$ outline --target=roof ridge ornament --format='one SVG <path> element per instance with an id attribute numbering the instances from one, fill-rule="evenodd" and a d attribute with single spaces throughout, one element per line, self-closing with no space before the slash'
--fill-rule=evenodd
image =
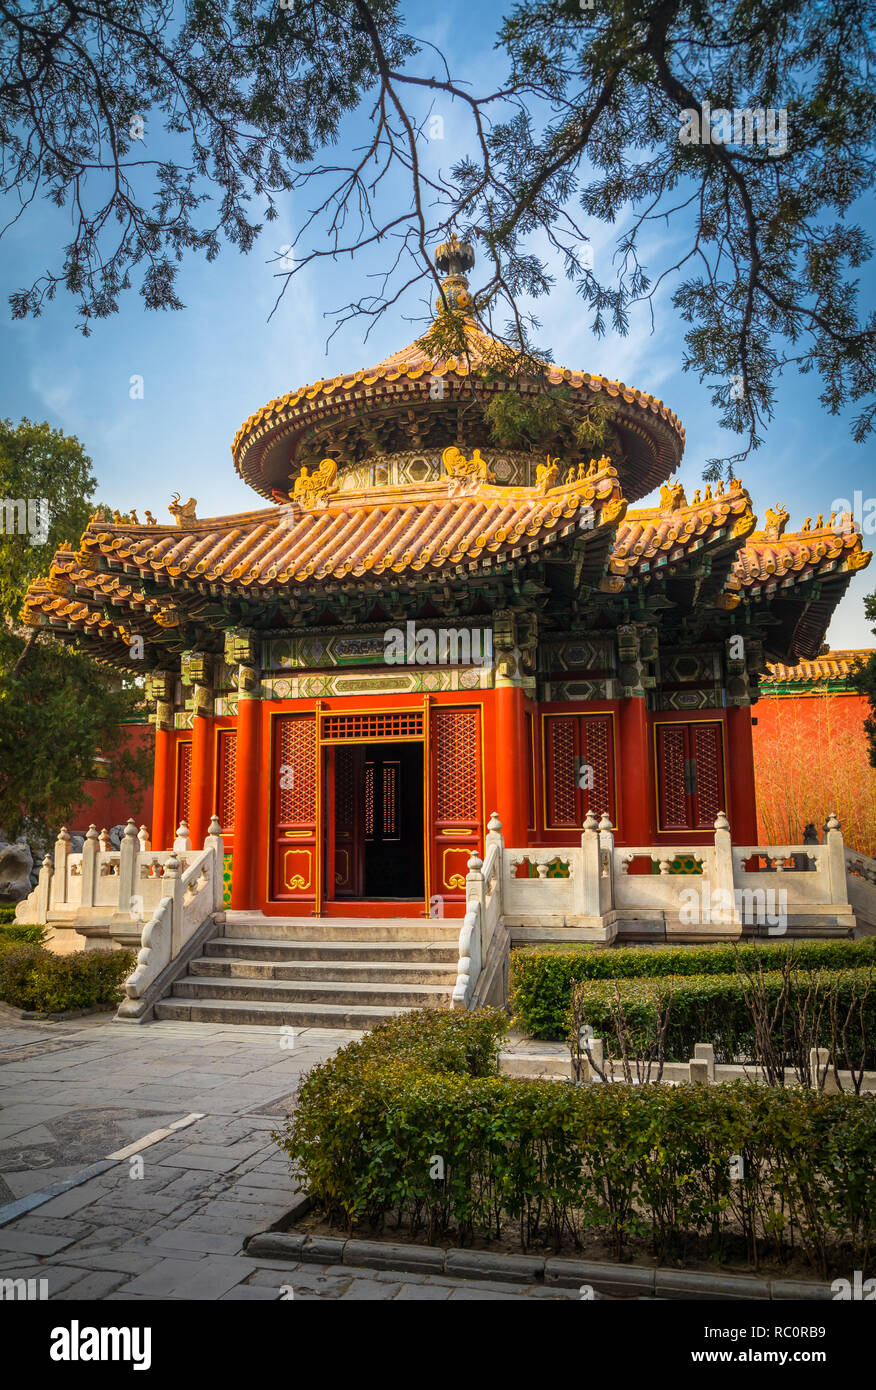
<path id="1" fill-rule="evenodd" d="M 306 505 L 325 501 L 340 489 L 336 481 L 338 464 L 332 459 L 325 457 L 311 474 L 307 465 L 303 465 L 294 482 L 292 499 Z"/>
<path id="2" fill-rule="evenodd" d="M 435 258 L 435 265 L 445 276 L 441 286 L 443 297 L 436 300 L 436 308 L 440 314 L 445 308 L 460 310 L 471 310 L 472 304 L 466 272 L 474 268 L 475 254 L 473 246 L 468 242 L 459 240 L 457 233 L 453 231 L 447 241 L 436 247 Z"/>

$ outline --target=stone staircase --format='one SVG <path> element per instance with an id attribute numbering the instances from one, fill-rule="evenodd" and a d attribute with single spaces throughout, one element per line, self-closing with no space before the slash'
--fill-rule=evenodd
<path id="1" fill-rule="evenodd" d="M 457 970 L 460 923 L 414 918 L 402 919 L 264 917 L 261 913 L 228 912 L 217 936 L 207 942 L 202 955 L 189 963 L 187 974 L 176 981 L 169 994 L 155 1005 L 155 1019 L 232 1024 L 367 1029 L 378 1021 L 419 1007 L 449 1008 Z"/>

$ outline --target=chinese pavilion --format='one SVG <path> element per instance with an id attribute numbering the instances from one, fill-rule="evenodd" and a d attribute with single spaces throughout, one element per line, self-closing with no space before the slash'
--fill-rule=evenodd
<path id="1" fill-rule="evenodd" d="M 673 412 L 649 393 L 585 372 L 549 367 L 548 378 L 494 371 L 499 345 L 467 317 L 464 353 L 432 361 L 420 341 L 370 368 L 315 382 L 267 404 L 243 424 L 231 445 L 235 469 L 268 504 L 242 514 L 201 519 L 194 500 L 171 503 L 174 525 L 96 514 L 77 546 L 59 549 L 48 577 L 30 586 L 25 621 L 89 648 L 97 660 L 145 679 L 155 725 L 153 846 L 168 847 L 181 820 L 200 845 L 215 810 L 222 826 L 231 906 L 277 915 L 411 916 L 443 898 L 447 916 L 462 912 L 468 857 L 483 846 L 488 816 L 496 808 L 509 846 L 578 844 L 587 810 L 610 816 L 618 846 L 705 844 L 724 810 L 739 841 L 757 842 L 751 709 L 768 662 L 793 663 L 819 655 L 832 612 L 855 572 L 870 561 L 850 516 L 810 519 L 794 534 L 780 506 L 761 529 L 740 481 L 686 493 L 672 478 L 683 455 L 684 430 Z M 496 446 L 485 408 L 498 391 L 530 395 L 554 391 L 567 407 L 547 458 Z M 471 249 L 452 238 L 437 256 L 447 304 L 465 312 Z M 574 422 L 606 398 L 610 402 L 611 456 L 581 460 Z M 660 506 L 630 509 L 662 484 Z"/>

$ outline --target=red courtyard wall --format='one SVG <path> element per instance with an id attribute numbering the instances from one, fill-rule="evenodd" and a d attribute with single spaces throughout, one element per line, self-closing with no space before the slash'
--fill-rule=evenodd
<path id="1" fill-rule="evenodd" d="M 857 694 L 819 692 L 799 695 L 763 695 L 751 711 L 757 722 L 753 730 L 759 833 L 762 843 L 800 843 L 805 824 L 811 820 L 820 831 L 829 812 L 837 812 L 847 845 L 869 856 L 876 854 L 876 771 L 869 763 L 864 723 L 870 711 L 866 698 Z"/>

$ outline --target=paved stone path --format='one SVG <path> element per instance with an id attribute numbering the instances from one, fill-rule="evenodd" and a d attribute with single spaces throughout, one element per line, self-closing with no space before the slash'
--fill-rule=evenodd
<path id="1" fill-rule="evenodd" d="M 0 1278 L 47 1279 L 49 1299 L 119 1300 L 124 1299 L 271 1300 L 282 1299 L 437 1300 L 578 1298 L 559 1290 L 399 1272 L 289 1263 L 246 1256 L 244 1238 L 276 1221 L 289 1206 L 294 1189 L 287 1165 L 269 1134 L 292 1108 L 292 1096 L 303 1073 L 360 1033 L 308 1028 L 291 1037 L 289 1029 L 162 1022 L 134 1027 L 102 1016 L 56 1024 L 14 1023 L 0 1028 L 0 1208 L 42 1192 L 195 1113 L 201 1117 L 0 1226 Z"/>

